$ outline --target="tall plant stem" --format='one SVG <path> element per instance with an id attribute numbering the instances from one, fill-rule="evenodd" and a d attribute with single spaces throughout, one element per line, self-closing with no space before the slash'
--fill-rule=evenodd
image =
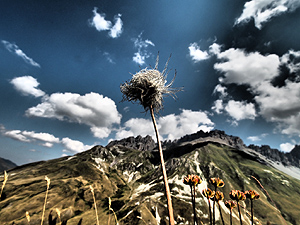
<path id="1" fill-rule="evenodd" d="M 219 209 L 222 222 L 223 225 L 225 225 L 222 213 L 220 203 L 218 202 Z"/>
<path id="2" fill-rule="evenodd" d="M 214 195 L 213 209 L 213 225 L 215 225 L 215 208 L 216 198 Z M 217 192 L 217 188 L 215 185 L 215 194 Z"/>
<path id="3" fill-rule="evenodd" d="M 251 198 L 251 217 L 252 225 L 254 225 L 254 214 L 253 205 L 253 201 Z"/>
<path id="4" fill-rule="evenodd" d="M 191 190 L 192 202 L 193 209 L 194 219 L 194 225 L 198 224 L 197 221 L 196 213 L 195 200 L 195 195 L 196 197 L 195 192 L 195 186 L 190 186 Z"/>
<path id="5" fill-rule="evenodd" d="M 230 209 L 230 225 L 232 225 L 232 209 Z"/>
<path id="6" fill-rule="evenodd" d="M 175 225 L 173 211 L 172 203 L 169 185 L 168 184 L 168 180 L 165 165 L 164 160 L 163 153 L 160 140 L 156 122 L 154 114 L 153 106 L 150 106 L 150 112 L 157 140 L 160 157 L 161 162 L 161 166 L 163 175 L 163 179 L 165 188 L 165 192 L 167 200 L 167 204 L 169 215 L 169 224 L 171 225 Z"/>
<path id="7" fill-rule="evenodd" d="M 210 221 L 210 225 L 212 225 L 212 216 L 211 207 L 210 200 L 208 197 L 209 209 Z"/>
<path id="8" fill-rule="evenodd" d="M 42 214 L 41 225 L 43 225 L 45 211 L 47 202 L 47 199 L 49 187 L 47 186 L 46 194 L 45 198 L 44 203 Z"/>
<path id="9" fill-rule="evenodd" d="M 237 202 L 238 210 L 239 213 L 240 225 L 244 224 L 242 222 L 242 221 L 240 207 L 239 202 Z"/>

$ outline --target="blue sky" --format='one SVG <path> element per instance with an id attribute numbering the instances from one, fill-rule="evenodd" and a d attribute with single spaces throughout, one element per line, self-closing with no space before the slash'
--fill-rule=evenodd
<path id="1" fill-rule="evenodd" d="M 0 127 L 1 157 L 9 159 L 18 164 L 50 159 L 73 154 L 86 150 L 97 144 L 106 145 L 110 140 L 139 135 L 154 135 L 149 113 L 144 114 L 141 106 L 127 102 L 121 102 L 120 85 L 131 78 L 133 74 L 146 67 L 154 67 L 158 51 L 160 59 L 158 69 L 162 71 L 170 55 L 168 82 L 172 80 L 176 70 L 177 74 L 173 87 L 183 87 L 183 91 L 178 93 L 175 100 L 169 97 L 164 99 L 164 108 L 157 117 L 160 133 L 163 139 L 173 140 L 202 129 L 208 131 L 215 129 L 223 130 L 228 134 L 241 137 L 246 144 L 267 145 L 287 152 L 300 142 L 300 12 L 300 2 L 295 0 L 251 0 L 247 2 L 239 2 L 231 0 L 216 1 L 164 1 L 73 1 L 3 0 L 0 9 Z"/>

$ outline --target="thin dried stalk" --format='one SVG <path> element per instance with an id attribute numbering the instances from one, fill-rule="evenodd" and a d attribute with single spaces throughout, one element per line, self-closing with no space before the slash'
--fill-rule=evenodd
<path id="1" fill-rule="evenodd" d="M 2 197 L 3 190 L 8 179 L 8 175 L 6 171 L 4 171 L 4 178 L 1 190 L 0 195 L 0 201 L 1 199 L 1 195 Z"/>
<path id="2" fill-rule="evenodd" d="M 45 175 L 45 179 L 47 182 L 47 187 L 45 199 L 43 209 L 41 223 L 41 225 L 43 225 L 44 217 L 46 207 L 48 192 L 50 184 L 50 179 L 46 176 Z"/>
<path id="3" fill-rule="evenodd" d="M 111 206 L 111 199 L 109 196 L 108 200 L 109 198 L 109 210 L 113 212 L 115 219 L 117 225 L 119 224 L 117 218 L 117 217 L 114 211 Z"/>
<path id="4" fill-rule="evenodd" d="M 93 187 L 90 185 L 90 190 L 91 190 L 94 202 L 95 210 L 96 217 L 97 223 L 97 225 L 99 225 L 98 213 L 97 212 L 97 207 L 95 198 L 94 191 Z"/>

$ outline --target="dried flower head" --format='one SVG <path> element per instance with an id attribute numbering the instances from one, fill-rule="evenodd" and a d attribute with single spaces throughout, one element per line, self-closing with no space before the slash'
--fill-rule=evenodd
<path id="1" fill-rule="evenodd" d="M 216 188 L 219 187 L 224 187 L 225 184 L 223 180 L 219 178 L 210 178 L 209 182 Z"/>
<path id="2" fill-rule="evenodd" d="M 240 201 L 244 201 L 246 198 L 245 194 L 243 194 L 245 193 L 239 190 L 232 190 L 229 194 L 230 198 L 233 200 Z"/>
<path id="3" fill-rule="evenodd" d="M 26 218 L 29 224 L 30 220 L 30 216 L 28 211 L 26 211 Z"/>
<path id="4" fill-rule="evenodd" d="M 45 179 L 47 183 L 47 190 L 49 188 L 50 184 L 50 179 L 46 176 L 45 175 Z"/>
<path id="5" fill-rule="evenodd" d="M 197 186 L 197 185 L 202 183 L 202 182 L 201 178 L 197 175 L 191 174 L 192 175 L 188 175 L 184 178 L 183 183 L 187 185 L 193 186 Z"/>
<path id="6" fill-rule="evenodd" d="M 174 78 L 168 85 L 166 79 L 168 74 L 167 70 L 168 60 L 163 71 L 162 72 L 158 71 L 158 66 L 159 56 L 157 56 L 156 64 L 154 69 L 149 69 L 145 68 L 133 75 L 131 80 L 126 82 L 120 86 L 121 91 L 123 95 L 123 101 L 138 102 L 144 107 L 145 111 L 149 111 L 151 107 L 157 112 L 163 108 L 163 95 L 169 95 L 175 98 L 175 93 L 181 90 L 181 89 L 171 87 L 173 83 L 176 76 L 176 71 Z"/>
<path id="7" fill-rule="evenodd" d="M 250 191 L 246 191 L 245 194 L 246 198 L 250 199 L 251 200 L 256 200 L 260 198 L 260 196 L 257 192 L 253 190 L 248 190 Z"/>
<path id="8" fill-rule="evenodd" d="M 237 203 L 235 201 L 229 200 L 230 201 L 225 201 L 225 205 L 228 209 L 232 210 L 233 208 L 237 207 Z"/>
<path id="9" fill-rule="evenodd" d="M 209 188 L 205 189 L 202 191 L 202 193 L 207 199 L 210 199 L 214 197 L 215 193 L 214 191 L 213 191 Z"/>
<path id="10" fill-rule="evenodd" d="M 217 200 L 217 202 L 223 200 L 224 199 L 224 195 L 223 192 L 219 191 L 216 191 L 215 194 L 214 198 L 216 202 Z"/>

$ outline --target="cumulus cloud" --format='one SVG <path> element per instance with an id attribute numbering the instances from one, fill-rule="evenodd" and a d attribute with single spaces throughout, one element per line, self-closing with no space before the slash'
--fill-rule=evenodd
<path id="1" fill-rule="evenodd" d="M 223 101 L 222 99 L 217 99 L 214 103 L 212 107 L 211 108 L 212 110 L 218 114 L 221 114 L 222 113 L 224 108 Z"/>
<path id="2" fill-rule="evenodd" d="M 248 119 L 254 120 L 257 115 L 256 112 L 255 107 L 253 103 L 249 103 L 245 102 L 230 100 L 225 107 L 225 111 L 234 119 L 237 121 Z"/>
<path id="3" fill-rule="evenodd" d="M 224 77 L 221 81 L 228 84 L 232 83 L 250 85 L 251 87 L 255 87 L 265 81 L 269 81 L 278 75 L 278 68 L 280 64 L 280 60 L 278 56 L 274 54 L 264 56 L 257 52 L 247 53 L 241 49 L 237 49 L 231 48 L 227 50 L 218 54 L 217 56 L 222 62 L 214 64 L 214 68 L 217 70 L 224 73 Z"/>
<path id="4" fill-rule="evenodd" d="M 193 61 L 196 62 L 202 61 L 208 59 L 210 57 L 207 51 L 202 51 L 198 45 L 196 44 L 198 43 L 193 43 L 188 47 L 189 51 L 189 54 Z"/>
<path id="5" fill-rule="evenodd" d="M 73 140 L 67 137 L 61 140 L 61 142 L 66 149 L 63 151 L 67 152 L 78 153 L 89 149 L 93 147 L 94 146 L 89 145 L 85 145 L 81 142 L 77 140 Z"/>
<path id="6" fill-rule="evenodd" d="M 220 101 L 215 101 L 213 108 L 217 113 L 222 113 L 222 109 L 229 114 L 234 120 L 249 119 L 254 119 L 258 114 L 268 121 L 274 122 L 281 133 L 292 135 L 300 135 L 300 96 L 299 92 L 300 88 L 300 76 L 298 75 L 300 71 L 300 51 L 291 50 L 281 56 L 273 54 L 267 55 L 263 55 L 258 52 L 247 53 L 241 49 L 235 49 L 231 48 L 216 55 L 219 61 L 213 67 L 223 75 L 219 79 L 221 87 L 231 84 L 238 85 L 245 85 L 248 91 L 253 98 L 238 102 L 230 99 L 235 96 L 227 96 L 227 100 L 224 96 L 225 91 L 217 85 L 214 92 L 220 94 Z M 287 67 L 289 74 L 286 74 L 284 79 L 279 86 L 273 82 L 282 74 L 280 68 L 283 66 Z M 254 104 L 258 108 L 256 113 Z M 245 103 L 250 100 L 252 103 Z M 241 109 L 238 111 L 235 109 Z"/>
<path id="7" fill-rule="evenodd" d="M 200 130 L 202 130 L 206 132 L 211 130 L 214 128 L 214 124 L 209 118 L 206 112 L 182 109 L 182 112 L 178 115 L 172 114 L 165 116 L 161 117 L 157 120 L 158 128 L 160 134 L 162 139 L 172 140 L 177 139 L 187 134 L 195 133 Z M 135 136 L 140 135 L 144 136 L 149 135 L 155 138 L 152 121 L 147 119 L 139 118 L 133 118 L 124 123 L 124 127 L 119 130 L 116 134 L 116 139 L 124 138 L 130 136 Z"/>
<path id="8" fill-rule="evenodd" d="M 93 12 L 94 14 L 93 18 L 89 20 L 89 24 L 94 27 L 95 27 L 97 31 L 109 31 L 108 33 L 111 38 L 116 38 L 120 37 L 120 36 L 123 31 L 123 23 L 121 19 L 121 14 L 119 14 L 113 19 L 115 19 L 115 23 L 113 26 L 111 21 L 105 19 L 105 16 L 107 16 L 103 13 L 98 13 L 97 10 L 99 9 L 95 8 L 94 8 Z"/>
<path id="9" fill-rule="evenodd" d="M 142 39 L 142 32 L 137 38 L 133 38 L 132 40 L 134 43 L 134 48 L 137 49 L 137 52 L 135 52 L 133 57 L 133 61 L 138 64 L 141 65 L 145 64 L 145 60 L 151 56 L 151 53 L 148 52 L 148 47 L 151 46 L 155 46 L 155 44 L 151 41 L 147 39 L 145 40 Z"/>
<path id="10" fill-rule="evenodd" d="M 262 24 L 267 22 L 273 17 L 275 17 L 281 14 L 286 12 L 290 12 L 294 10 L 300 6 L 300 2 L 297 0 L 252 0 L 245 3 L 243 11 L 241 15 L 236 19 L 235 24 L 238 24 L 250 21 L 252 19 L 254 19 L 255 25 L 258 29 L 262 29 Z"/>
<path id="11" fill-rule="evenodd" d="M 27 131 L 15 130 L 6 130 L 4 127 L 1 131 L 2 135 L 13 139 L 18 141 L 31 143 L 37 141 L 42 143 L 40 144 L 46 147 L 52 147 L 54 143 L 58 143 L 60 142 L 59 138 L 58 138 L 51 134 L 42 132 Z"/>
<path id="12" fill-rule="evenodd" d="M 36 143 L 40 145 L 48 148 L 52 148 L 54 144 L 62 144 L 64 147 L 64 152 L 78 153 L 89 149 L 93 147 L 92 145 L 86 145 L 82 143 L 83 142 L 77 140 L 73 140 L 67 137 L 60 139 L 51 134 L 43 132 L 28 131 L 24 130 L 23 131 L 19 130 L 7 130 L 1 123 L 0 125 L 0 132 L 3 136 L 19 141 L 29 143 Z"/>
<path id="13" fill-rule="evenodd" d="M 121 19 L 121 14 L 118 14 L 115 18 L 115 24 L 110 30 L 109 34 L 112 38 L 116 38 L 120 36 L 123 31 L 123 23 Z"/>
<path id="14" fill-rule="evenodd" d="M 37 88 L 39 86 L 39 82 L 37 82 L 37 80 L 31 76 L 21 76 L 23 77 L 18 77 L 11 80 L 10 82 L 14 87 L 16 90 L 20 92 L 24 95 L 32 95 L 35 97 L 40 97 L 45 95 L 45 93 L 41 90 Z"/>
<path id="15" fill-rule="evenodd" d="M 117 110 L 115 102 L 111 99 L 103 96 L 94 92 L 83 95 L 72 93 L 55 93 L 50 95 L 43 98 L 41 103 L 36 106 L 29 108 L 26 112 L 26 116 L 31 116 L 49 118 L 54 118 L 62 121 L 66 121 L 73 122 L 90 126 L 92 132 L 96 132 L 93 134 L 98 137 L 104 137 L 108 136 L 110 132 L 105 128 L 111 128 L 115 124 L 120 124 L 121 116 Z M 100 132 L 99 132 L 101 128 L 103 130 Z"/>
<path id="16" fill-rule="evenodd" d="M 10 52 L 14 54 L 15 54 L 23 59 L 26 63 L 36 67 L 40 67 L 40 65 L 31 58 L 26 55 L 17 45 L 4 40 L 2 40 L 2 42 L 6 49 Z"/>
<path id="17" fill-rule="evenodd" d="M 283 143 L 281 144 L 280 145 L 280 149 L 281 151 L 286 153 L 291 151 L 295 146 L 294 144 L 288 143 Z"/>
<path id="18" fill-rule="evenodd" d="M 189 55 L 194 63 L 195 63 L 206 60 L 210 58 L 215 55 L 217 55 L 220 53 L 221 49 L 221 45 L 217 44 L 218 43 L 213 43 L 213 44 L 209 46 L 209 50 L 201 50 L 199 45 L 198 44 L 194 42 L 195 43 L 191 43 L 188 48 L 189 50 Z"/>

